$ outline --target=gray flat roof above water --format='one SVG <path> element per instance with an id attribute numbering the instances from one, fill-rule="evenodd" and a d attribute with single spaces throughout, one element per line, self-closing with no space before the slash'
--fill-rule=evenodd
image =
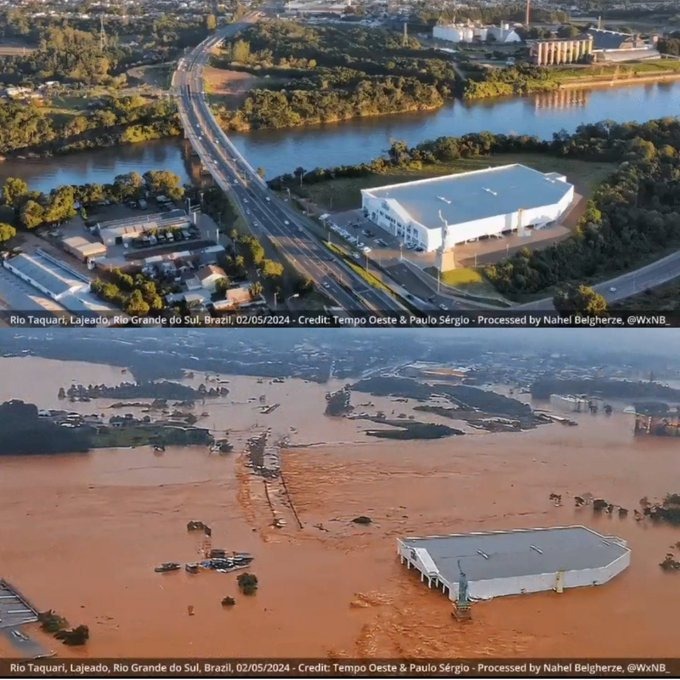
<path id="1" fill-rule="evenodd" d="M 556 179 L 558 173 L 543 173 L 520 164 L 513 164 L 474 171 L 363 190 L 362 193 L 379 198 L 396 200 L 413 219 L 429 229 L 441 229 L 442 223 L 439 212 L 450 226 L 482 219 L 555 204 L 559 202 L 572 187 L 569 183 Z"/>
<path id="2" fill-rule="evenodd" d="M 452 584 L 459 581 L 458 560 L 469 581 L 474 581 L 599 568 L 605 567 L 630 551 L 623 540 L 613 537 L 605 537 L 583 526 L 462 534 L 456 535 L 401 539 L 401 543 L 407 547 L 425 549 L 435 564 L 442 578 Z"/>

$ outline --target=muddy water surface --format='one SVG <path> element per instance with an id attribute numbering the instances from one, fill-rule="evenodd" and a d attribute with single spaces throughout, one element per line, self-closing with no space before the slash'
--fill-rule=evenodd
<path id="1" fill-rule="evenodd" d="M 237 450 L 228 456 L 212 456 L 204 447 L 170 448 L 160 457 L 148 448 L 101 450 L 91 454 L 0 458 L 0 575 L 17 584 L 39 607 L 58 610 L 74 624 L 88 623 L 92 639 L 84 649 L 68 649 L 45 636 L 45 642 L 61 656 L 325 656 L 606 655 L 673 656 L 678 650 L 677 618 L 680 592 L 676 576 L 662 573 L 658 566 L 670 544 L 680 540 L 680 530 L 634 522 L 632 511 L 641 496 L 657 497 L 680 488 L 680 450 L 673 440 L 633 439 L 631 416 L 578 416 L 579 427 L 548 426 L 526 433 L 469 435 L 431 442 L 373 441 L 361 432 L 369 423 L 322 417 L 326 387 L 292 380 L 281 384 L 226 376 L 230 395 L 195 407 L 210 414 L 198 424 L 229 432 Z M 500 599 L 474 605 L 474 623 L 461 626 L 450 617 L 451 608 L 443 594 L 426 590 L 396 559 L 397 536 L 569 524 L 578 523 L 627 539 L 633 551 L 631 568 L 612 582 L 599 588 Z M 59 387 L 76 382 L 113 384 L 130 377 L 111 367 L 30 359 L 0 359 L 0 400 L 19 397 L 45 408 L 61 406 L 84 413 L 107 412 L 107 400 L 66 405 L 55 398 Z M 261 479 L 252 476 L 239 452 L 246 438 L 267 428 L 303 447 L 283 450 L 284 477 L 303 528 L 290 521 L 285 529 L 273 530 Z M 158 562 L 199 560 L 203 539 L 185 530 L 189 519 L 203 520 L 213 527 L 213 547 L 253 552 L 260 589 L 254 597 L 239 596 L 235 574 L 155 574 Z M 594 517 L 590 509 L 574 510 L 572 496 L 588 491 L 632 510 L 628 518 Z M 374 402 L 376 408 L 408 411 L 410 405 L 355 394 L 354 403 Z M 259 395 L 282 406 L 269 415 L 259 414 Z M 373 517 L 373 524 L 364 528 L 349 521 L 360 513 Z M 556 509 L 548 500 L 549 492 L 563 493 L 564 505 Z M 224 611 L 219 602 L 227 594 L 237 598 L 236 607 Z"/>

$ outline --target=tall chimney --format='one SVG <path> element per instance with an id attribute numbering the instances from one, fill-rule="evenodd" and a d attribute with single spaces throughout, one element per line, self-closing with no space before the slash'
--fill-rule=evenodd
<path id="1" fill-rule="evenodd" d="M 532 0 L 527 0 L 526 6 L 526 10 L 525 23 L 526 28 L 529 28 L 530 24 L 530 1 Z"/>

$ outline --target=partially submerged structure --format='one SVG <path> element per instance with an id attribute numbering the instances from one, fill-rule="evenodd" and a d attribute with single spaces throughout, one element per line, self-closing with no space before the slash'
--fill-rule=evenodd
<path id="1" fill-rule="evenodd" d="M 458 600 L 461 573 L 466 574 L 467 594 L 471 600 L 483 600 L 505 595 L 512 595 L 553 590 L 560 593 L 567 588 L 604 584 L 626 569 L 630 563 L 630 551 L 624 540 L 613 536 L 604 536 L 583 526 L 556 527 L 407 538 L 398 539 L 398 552 L 401 563 L 420 572 L 421 581 L 426 582 L 430 588 L 440 589 L 454 601 Z"/>

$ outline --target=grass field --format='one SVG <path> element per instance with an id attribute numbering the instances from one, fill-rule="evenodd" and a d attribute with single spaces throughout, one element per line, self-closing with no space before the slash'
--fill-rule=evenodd
<path id="1" fill-rule="evenodd" d="M 166 90 L 170 88 L 173 74 L 175 67 L 175 63 L 160 64 L 141 66 L 130 69 L 127 73 L 128 76 L 136 81 L 140 84 L 147 85 L 156 88 Z"/>
<path id="2" fill-rule="evenodd" d="M 484 278 L 478 270 L 471 268 L 460 267 L 441 274 L 441 283 L 458 289 L 469 294 L 494 300 L 499 297 L 499 293 L 491 283 Z M 437 277 L 437 272 L 435 268 L 428 268 L 425 271 L 436 279 Z"/>
<path id="3" fill-rule="evenodd" d="M 680 73 L 680 60 L 662 59 L 662 60 L 631 62 L 616 64 L 595 65 L 587 67 L 559 67 L 550 69 L 552 75 L 558 82 L 582 81 L 590 79 L 597 80 L 605 78 L 626 78 L 637 76 L 661 75 L 667 73 Z"/>
<path id="4" fill-rule="evenodd" d="M 384 291 L 384 292 L 391 293 L 392 291 L 376 276 L 352 259 L 346 251 L 337 245 L 327 243 L 326 245 L 330 250 L 343 259 L 351 269 L 371 286 Z"/>
<path id="5" fill-rule="evenodd" d="M 526 153 L 527 154 L 499 154 L 495 156 L 459 160 L 447 163 L 429 165 L 417 170 L 396 169 L 386 174 L 375 174 L 358 178 L 341 178 L 299 187 L 294 191 L 310 199 L 325 210 L 340 211 L 358 208 L 361 204 L 360 189 L 374 187 L 461 172 L 483 169 L 489 167 L 514 163 L 521 163 L 543 172 L 562 172 L 575 185 L 577 193 L 588 197 L 595 187 L 614 171 L 616 164 L 601 162 L 591 162 L 568 158 Z"/>

